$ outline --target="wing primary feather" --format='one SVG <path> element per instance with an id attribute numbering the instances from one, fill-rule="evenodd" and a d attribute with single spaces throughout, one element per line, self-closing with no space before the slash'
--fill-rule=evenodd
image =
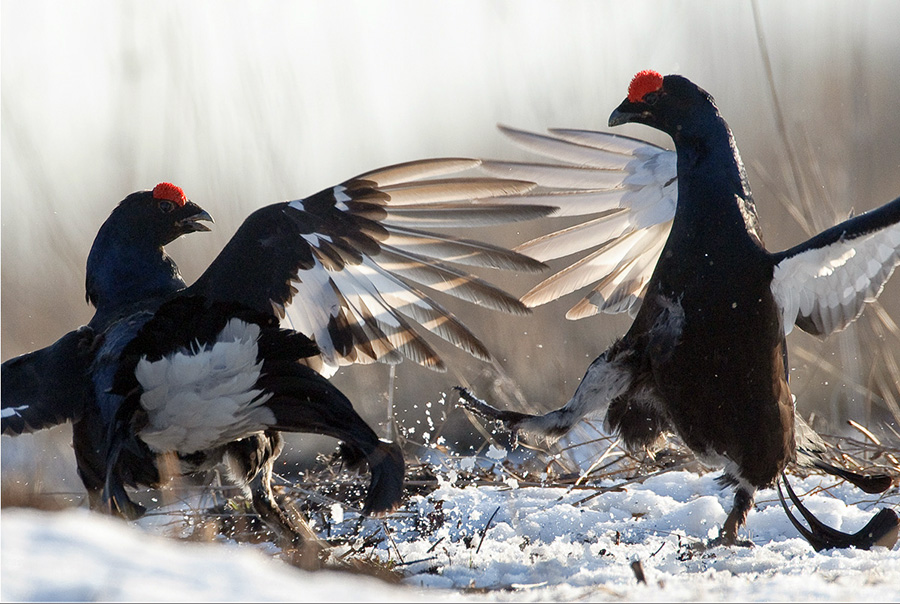
<path id="1" fill-rule="evenodd" d="M 449 262 L 473 266 L 481 266 L 499 269 L 532 272 L 538 272 L 547 268 L 545 264 L 529 256 L 500 247 L 478 241 L 437 234 L 392 225 L 387 227 L 390 237 L 386 242 L 390 246 L 424 257 L 438 259 Z"/>
<path id="2" fill-rule="evenodd" d="M 389 272 L 422 285 L 460 299 L 512 314 L 526 314 L 530 312 L 518 299 L 473 275 L 458 270 L 435 260 L 431 260 L 390 246 L 384 246 L 377 259 L 379 265 Z"/>

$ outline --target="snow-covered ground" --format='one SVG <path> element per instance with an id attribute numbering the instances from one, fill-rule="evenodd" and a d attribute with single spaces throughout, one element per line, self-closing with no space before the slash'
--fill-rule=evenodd
<path id="1" fill-rule="evenodd" d="M 488 486 L 469 484 L 463 472 L 445 466 L 433 491 L 410 497 L 406 506 L 384 522 L 369 518 L 358 527 L 358 515 L 335 504 L 328 509 L 329 533 L 356 535 L 346 546 L 357 558 L 377 560 L 403 577 L 401 584 L 390 584 L 371 577 L 335 571 L 308 573 L 281 562 L 273 545 L 240 543 L 221 538 L 208 544 L 170 538 L 181 523 L 146 520 L 131 525 L 77 508 L 57 513 L 4 507 L 2 514 L 2 577 L 0 595 L 4 601 L 73 600 L 135 600 L 204 601 L 225 600 L 365 601 L 468 600 L 495 601 L 578 600 L 677 601 L 702 600 L 897 601 L 900 595 L 900 548 L 814 552 L 789 523 L 773 491 L 761 491 L 743 534 L 756 544 L 751 548 L 716 548 L 701 552 L 688 546 L 715 535 L 731 503 L 730 491 L 719 490 L 714 473 L 699 474 L 683 470 L 660 473 L 616 491 L 595 495 L 595 489 L 524 487 L 511 477 Z M 815 515 L 835 528 L 853 532 L 864 525 L 878 507 L 900 507 L 900 495 L 896 487 L 880 500 L 830 478 L 815 475 L 791 481 Z M 455 458 L 460 468 L 471 468 L 474 458 Z M 639 563 L 647 583 L 639 583 L 633 566 Z"/>

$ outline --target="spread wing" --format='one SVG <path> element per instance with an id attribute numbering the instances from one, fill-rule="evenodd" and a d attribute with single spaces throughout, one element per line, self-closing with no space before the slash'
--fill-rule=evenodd
<path id="1" fill-rule="evenodd" d="M 788 250 L 774 255 L 775 262 L 772 291 L 783 312 L 784 330 L 787 335 L 795 325 L 811 334 L 824 336 L 844 328 L 858 317 L 866 302 L 875 301 L 900 259 L 900 197 L 878 208 L 845 221 Z"/>
<path id="2" fill-rule="evenodd" d="M 588 286 L 593 289 L 566 314 L 568 319 L 578 319 L 599 313 L 637 312 L 645 289 L 667 238 L 675 211 L 677 195 L 675 153 L 637 139 L 601 132 L 555 129 L 546 135 L 500 127 L 502 131 L 520 146 L 554 161 L 546 164 L 486 161 L 483 166 L 493 174 L 535 182 L 543 188 L 527 195 L 532 201 L 560 207 L 555 216 L 585 217 L 576 224 L 522 244 L 515 250 L 543 261 L 570 256 L 574 259 L 568 266 L 541 282 L 520 299 L 528 308 L 541 305 Z"/>
<path id="3" fill-rule="evenodd" d="M 566 314 L 571 320 L 599 313 L 637 312 L 644 291 L 667 238 L 677 202 L 676 154 L 643 141 L 602 132 L 574 130 L 551 130 L 549 135 L 531 133 L 503 127 L 502 131 L 522 147 L 555 161 L 551 164 L 485 162 L 485 167 L 494 174 L 533 181 L 542 187 L 526 197 L 561 207 L 554 216 L 582 216 L 578 223 L 520 245 L 514 249 L 544 262 L 572 255 L 572 261 L 521 297 L 529 308 L 546 303 L 589 285 L 593 289 Z M 825 335 L 844 328 L 860 314 L 865 303 L 876 299 L 898 262 L 900 234 L 898 199 L 880 208 L 844 222 L 787 251 L 773 255 L 775 267 L 772 289 L 784 312 L 785 334 L 796 325 L 813 334 Z"/>
<path id="4" fill-rule="evenodd" d="M 80 417 L 85 405 L 92 401 L 93 389 L 88 370 L 93 357 L 92 351 L 94 332 L 86 326 L 65 335 L 48 347 L 8 360 L 2 364 L 0 383 L 2 387 L 0 418 L 2 418 L 2 434 L 16 435 L 48 428 Z"/>
<path id="5" fill-rule="evenodd" d="M 486 348 L 474 334 L 426 292 L 426 288 L 501 311 L 522 314 L 529 310 L 516 298 L 465 271 L 466 265 L 532 272 L 546 268 L 540 261 L 500 247 L 444 233 L 443 229 L 492 225 L 541 217 L 555 210 L 537 200 L 506 201 L 508 196 L 520 196 L 534 188 L 534 183 L 506 178 L 459 176 L 481 164 L 477 159 L 435 159 L 402 164 L 366 173 L 306 198 L 267 206 L 250 215 L 208 269 L 185 293 L 204 296 L 215 301 L 236 302 L 281 316 L 292 328 L 312 338 L 321 350 L 322 371 L 327 373 L 342 365 L 377 361 L 397 362 L 404 356 L 435 370 L 445 369 L 441 358 L 420 332 L 429 331 L 480 358 L 491 358 Z"/>

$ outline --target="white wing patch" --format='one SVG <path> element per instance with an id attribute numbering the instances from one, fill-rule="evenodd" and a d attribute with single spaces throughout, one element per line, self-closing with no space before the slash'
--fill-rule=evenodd
<path id="1" fill-rule="evenodd" d="M 875 301 L 900 259 L 900 223 L 851 240 L 843 240 L 822 248 L 812 249 L 784 259 L 774 269 L 772 291 L 782 311 L 785 334 L 789 333 L 798 320 L 813 324 L 818 335 L 826 335 L 844 328 L 859 316 L 865 303 Z"/>
<path id="2" fill-rule="evenodd" d="M 326 377 L 333 375 L 339 367 L 335 347 L 328 329 L 329 322 L 340 313 L 341 304 L 332 277 L 318 259 L 314 257 L 315 266 L 311 269 L 298 271 L 297 278 L 291 284 L 298 290 L 293 299 L 301 302 L 290 304 L 286 309 L 285 321 L 290 328 L 306 335 L 315 342 L 321 351 L 323 368 L 315 368 Z"/>
<path id="3" fill-rule="evenodd" d="M 4 418 L 15 417 L 20 417 L 24 411 L 28 409 L 30 405 L 22 405 L 24 406 L 3 408 L 0 412 L 0 417 Z"/>
<path id="4" fill-rule="evenodd" d="M 144 391 L 140 403 L 147 412 L 149 423 L 138 435 L 155 452 L 175 451 L 186 454 L 209 449 L 243 438 L 275 423 L 274 413 L 263 405 L 272 395 L 255 388 L 263 363 L 257 359 L 260 326 L 232 318 L 213 343 L 203 348 L 176 352 L 154 362 L 141 359 L 136 368 L 136 376 Z"/>

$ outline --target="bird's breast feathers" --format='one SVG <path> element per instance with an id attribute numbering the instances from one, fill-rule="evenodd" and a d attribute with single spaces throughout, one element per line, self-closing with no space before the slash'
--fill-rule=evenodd
<path id="1" fill-rule="evenodd" d="M 173 451 L 186 454 L 209 449 L 245 437 L 274 423 L 274 415 L 264 404 L 272 395 L 255 387 L 261 372 L 262 361 L 257 358 L 260 326 L 232 318 L 211 345 L 173 352 L 153 362 L 144 358 L 138 362 L 135 372 L 143 391 L 140 401 L 148 417 L 148 424 L 138 435 L 156 452 Z"/>

